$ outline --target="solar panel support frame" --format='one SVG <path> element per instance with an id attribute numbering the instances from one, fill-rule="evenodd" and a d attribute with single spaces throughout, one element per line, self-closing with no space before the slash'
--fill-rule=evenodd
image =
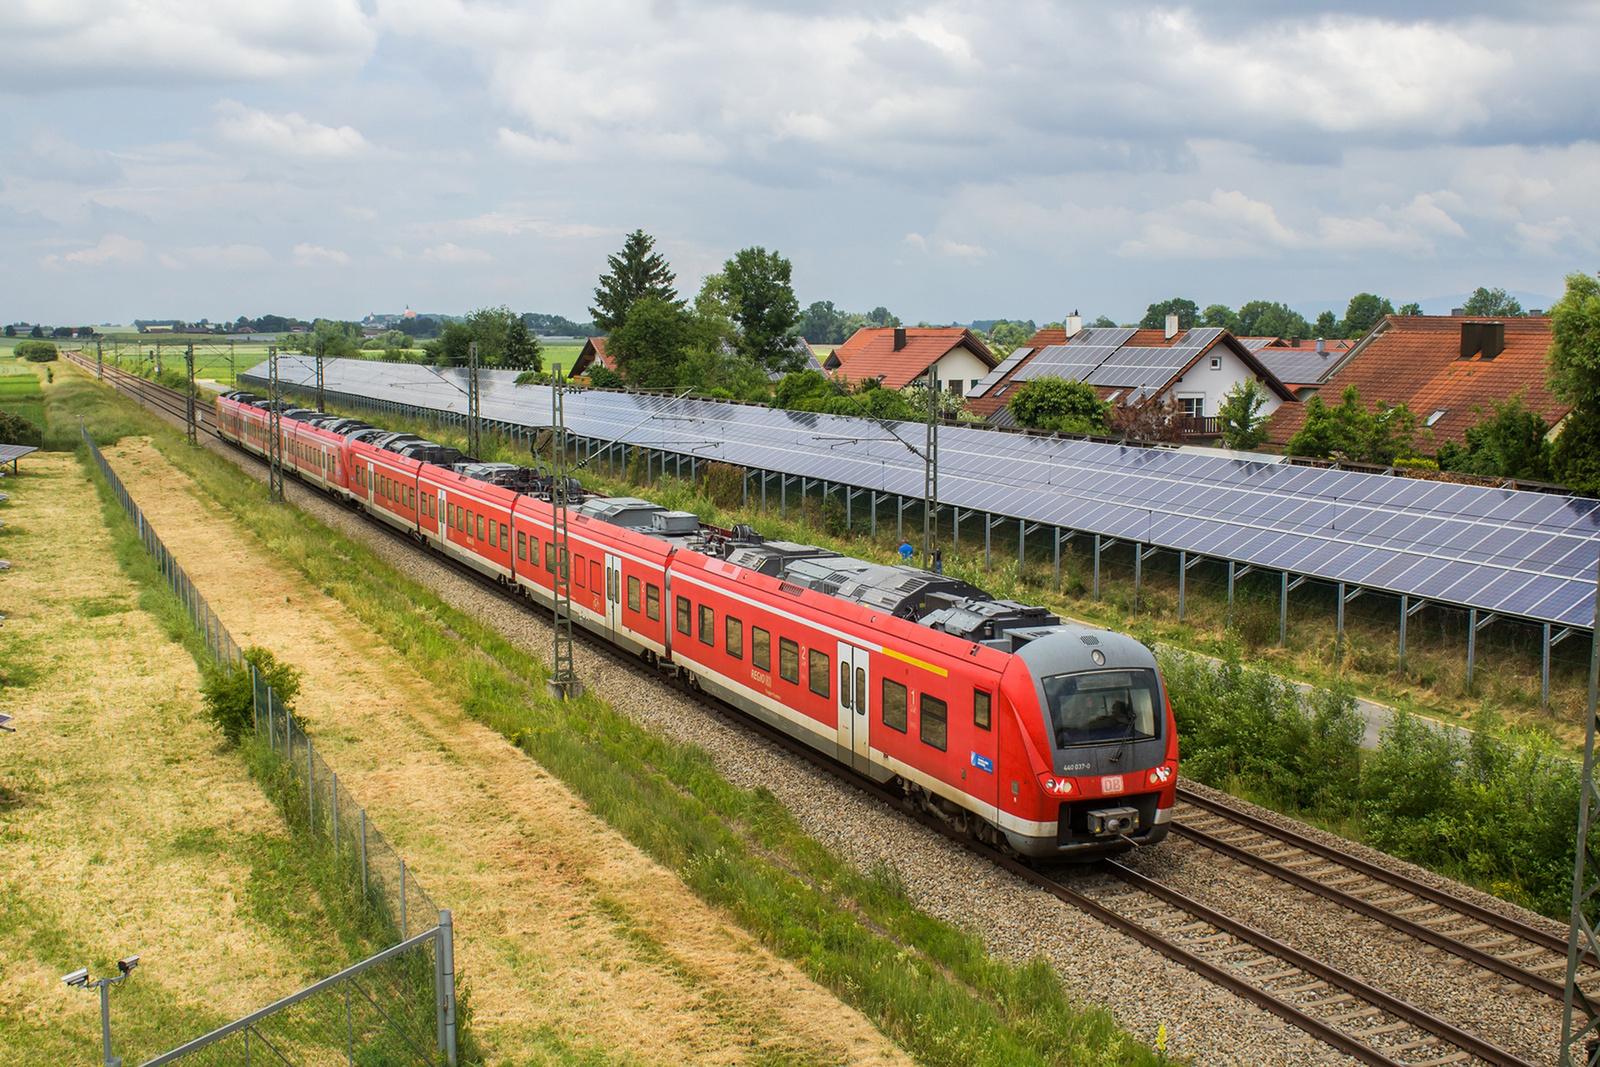
<path id="1" fill-rule="evenodd" d="M 1286 569 L 1281 575 L 1282 582 L 1280 596 L 1280 632 L 1279 647 L 1286 647 L 1287 634 L 1288 594 L 1309 580 L 1306 575 L 1298 576 L 1291 581 L 1289 577 L 1289 573 Z"/>
<path id="2" fill-rule="evenodd" d="M 1552 637 L 1553 624 L 1546 622 L 1543 626 L 1543 640 L 1541 674 L 1541 707 L 1548 708 L 1549 700 L 1551 653 L 1552 648 L 1576 632 L 1573 627 L 1564 627 Z"/>

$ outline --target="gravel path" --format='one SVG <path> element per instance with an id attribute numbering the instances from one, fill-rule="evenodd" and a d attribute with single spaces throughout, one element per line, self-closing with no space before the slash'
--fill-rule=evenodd
<path id="1" fill-rule="evenodd" d="M 914 904 L 933 916 L 980 933 L 991 952 L 1020 964 L 1041 955 L 1052 962 L 1074 996 L 1110 1009 L 1121 1025 L 1150 1044 L 1165 1024 L 1170 1054 L 1206 1063 L 1279 1065 L 1352 1062 L 1254 1006 L 1216 987 L 903 817 L 668 686 L 652 684 L 640 670 L 581 641 L 575 646 L 575 667 L 587 686 L 618 710 L 667 735 L 705 748 L 730 782 L 772 789 L 810 834 L 866 871 L 886 864 L 898 874 Z M 1357 916 L 1264 874 L 1224 860 L 1191 843 L 1173 838 L 1133 860 L 1139 870 L 1483 1035 L 1534 1062 L 1554 1062 L 1551 1050 L 1559 1031 L 1559 1006 Z M 549 627 L 540 615 L 493 595 L 412 546 L 400 544 L 328 498 L 290 481 L 289 499 L 328 525 L 371 546 L 392 566 L 548 661 Z M 1415 871 L 1397 860 L 1366 850 L 1378 862 Z M 265 480 L 261 467 L 242 460 L 248 475 Z M 213 441 L 206 446 L 237 460 L 232 450 Z M 1435 883 L 1459 889 L 1446 879 L 1430 876 Z"/>

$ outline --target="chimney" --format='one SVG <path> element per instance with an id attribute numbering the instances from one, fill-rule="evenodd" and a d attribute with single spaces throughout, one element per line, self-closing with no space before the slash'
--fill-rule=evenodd
<path id="1" fill-rule="evenodd" d="M 1173 339 L 1179 332 L 1179 316 L 1174 313 L 1169 313 L 1165 319 L 1165 337 L 1169 340 Z"/>
<path id="2" fill-rule="evenodd" d="M 1325 353 L 1326 349 L 1326 343 L 1324 338 L 1320 337 L 1316 339 L 1316 351 L 1319 355 Z"/>
<path id="3" fill-rule="evenodd" d="M 1081 331 L 1083 327 L 1082 317 L 1078 311 L 1074 310 L 1072 314 L 1066 317 L 1065 324 L 1065 333 L 1067 338 L 1071 338 Z"/>
<path id="4" fill-rule="evenodd" d="M 907 341 L 907 330 L 903 327 L 896 327 L 894 330 L 894 350 L 899 351 L 905 348 Z"/>
<path id="5" fill-rule="evenodd" d="M 1465 313 L 1463 308 L 1453 308 L 1450 313 L 1452 317 L 1463 317 Z"/>

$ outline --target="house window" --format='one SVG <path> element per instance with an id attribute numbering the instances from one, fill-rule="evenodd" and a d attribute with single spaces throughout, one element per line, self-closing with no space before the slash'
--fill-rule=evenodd
<path id="1" fill-rule="evenodd" d="M 950 395 L 959 398 L 963 396 L 964 390 L 964 383 L 959 379 L 952 379 L 948 382 Z"/>
<path id="2" fill-rule="evenodd" d="M 923 693 L 920 697 L 919 731 L 922 742 L 941 751 L 947 750 L 948 732 L 948 707 L 944 701 Z"/>
<path id="3" fill-rule="evenodd" d="M 1210 358 L 1210 370 L 1221 370 L 1221 361 L 1220 357 L 1215 356 Z"/>
<path id="4" fill-rule="evenodd" d="M 885 726 L 903 733 L 907 732 L 907 687 L 900 683 L 884 679 L 882 685 L 881 718 Z"/>
<path id="5" fill-rule="evenodd" d="M 1204 397 L 1180 397 L 1178 401 L 1179 409 L 1182 414 L 1191 418 L 1203 418 Z"/>
<path id="6" fill-rule="evenodd" d="M 1436 423 L 1447 413 L 1447 409 L 1440 409 L 1432 413 L 1427 419 L 1425 425 L 1431 427 Z"/>

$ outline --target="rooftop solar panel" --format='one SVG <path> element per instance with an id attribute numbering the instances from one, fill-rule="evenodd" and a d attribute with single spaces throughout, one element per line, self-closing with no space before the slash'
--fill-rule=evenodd
<path id="1" fill-rule="evenodd" d="M 1023 347 L 1015 350 L 1004 359 L 972 388 L 969 395 L 974 398 L 983 396 L 1035 350 L 1030 347 Z"/>
<path id="2" fill-rule="evenodd" d="M 1600 501 L 1155 449 L 1021 435 L 960 427 L 940 431 L 940 491 L 944 504 L 1257 565 L 1585 629 L 1593 624 L 1597 546 L 1600 542 Z M 913 497 L 923 493 L 922 429 L 918 424 L 880 424 L 872 420 L 660 396 L 576 390 L 564 403 L 569 430 L 581 435 Z M 466 408 L 465 371 L 353 360 L 326 361 L 328 390 L 462 414 Z M 515 386 L 515 372 L 491 371 L 480 375 L 482 412 L 489 420 L 545 428 L 551 420 L 551 390 L 541 386 Z M 283 382 L 308 388 L 315 377 L 310 359 L 282 357 Z M 240 377 L 263 386 L 264 364 Z"/>

